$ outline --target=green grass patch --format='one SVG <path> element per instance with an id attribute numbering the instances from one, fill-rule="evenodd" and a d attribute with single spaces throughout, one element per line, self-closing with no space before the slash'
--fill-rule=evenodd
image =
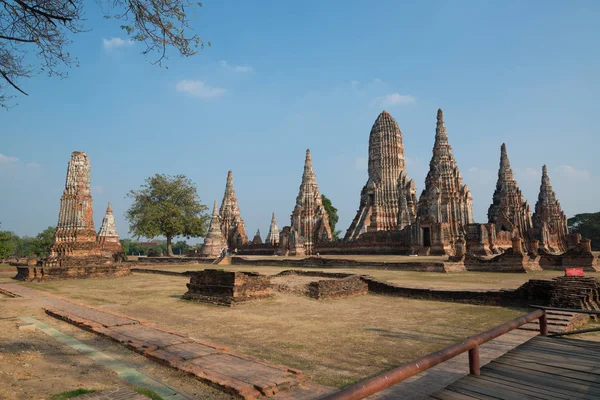
<path id="1" fill-rule="evenodd" d="M 134 389 L 137 393 L 145 396 L 153 400 L 164 400 L 163 398 L 153 391 L 149 389 L 139 387 Z"/>
<path id="2" fill-rule="evenodd" d="M 48 399 L 51 400 L 60 400 L 73 398 L 84 394 L 96 392 L 96 390 L 80 389 L 75 389 L 77 390 L 68 391 L 53 395 Z"/>

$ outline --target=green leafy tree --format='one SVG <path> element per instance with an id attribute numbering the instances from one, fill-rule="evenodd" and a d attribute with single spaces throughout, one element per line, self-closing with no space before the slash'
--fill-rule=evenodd
<path id="1" fill-rule="evenodd" d="M 139 190 L 131 190 L 127 196 L 133 199 L 133 203 L 126 213 L 126 217 L 129 222 L 130 231 L 137 237 L 153 238 L 159 236 L 166 236 L 166 252 L 168 256 L 173 256 L 172 240 L 175 236 L 196 237 L 203 237 L 206 233 L 210 217 L 205 212 L 209 209 L 200 202 L 195 184 L 184 175 L 173 176 L 161 174 L 157 174 L 148 178 Z"/>
<path id="2" fill-rule="evenodd" d="M 595 213 L 587 213 L 577 214 L 573 217 L 568 219 L 568 227 L 570 232 L 575 233 L 580 233 L 583 238 L 591 239 L 592 250 L 600 250 L 600 212 Z"/>
<path id="3" fill-rule="evenodd" d="M 55 233 L 57 228 L 51 226 L 40 232 L 36 237 L 36 246 L 35 253 L 40 257 L 44 257 L 48 256 L 50 252 L 50 248 L 53 242 Z"/>
<path id="4" fill-rule="evenodd" d="M 38 242 L 36 238 L 32 237 L 25 236 L 19 239 L 19 244 L 17 250 L 16 255 L 20 257 L 28 257 L 36 253 L 38 246 Z"/>
<path id="5" fill-rule="evenodd" d="M 14 238 L 15 235 L 9 231 L 0 231 L 0 259 L 8 258 L 13 255 L 17 247 Z"/>
<path id="6" fill-rule="evenodd" d="M 186 241 L 177 241 L 173 246 L 173 250 L 175 254 L 179 254 L 180 255 L 184 254 L 187 249 L 191 247 Z"/>
<path id="7" fill-rule="evenodd" d="M 332 205 L 331 200 L 322 193 L 322 203 L 328 215 L 329 219 L 329 224 L 331 229 L 332 235 L 334 239 L 338 239 L 341 232 L 340 230 L 337 231 L 335 230 L 339 217 L 337 213 L 338 210 Z"/>
<path id="8" fill-rule="evenodd" d="M 132 243 L 132 240 L 127 238 L 125 239 L 120 239 L 121 247 L 122 245 L 122 250 L 126 255 L 130 255 L 130 247 Z"/>
<path id="9" fill-rule="evenodd" d="M 90 5 L 83 0 L 1 0 L 0 17 L 0 107 L 9 107 L 7 100 L 15 93 L 28 94 L 21 85 L 20 80 L 31 78 L 34 73 L 43 73 L 51 76 L 66 77 L 65 68 L 74 65 L 78 66 L 78 60 L 70 55 L 67 49 L 74 34 L 89 30 L 84 25 L 84 8 Z M 117 20 L 122 23 L 121 27 L 132 42 L 143 42 L 142 54 L 156 53 L 154 64 L 160 64 L 167 56 L 167 49 L 173 49 L 183 57 L 195 55 L 199 49 L 204 47 L 204 43 L 190 26 L 190 16 L 202 4 L 192 0 L 114 0 L 110 1 L 98 0 L 104 18 Z"/>

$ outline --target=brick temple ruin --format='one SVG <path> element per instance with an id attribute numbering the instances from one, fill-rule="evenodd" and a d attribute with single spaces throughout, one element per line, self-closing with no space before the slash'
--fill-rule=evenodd
<path id="1" fill-rule="evenodd" d="M 415 183 L 406 173 L 404 148 L 400 126 L 386 110 L 378 116 L 370 131 L 368 155 L 368 179 L 360 194 L 359 208 L 343 240 L 333 240 L 326 212 L 322 205 L 311 156 L 308 149 L 298 197 L 289 224 L 279 231 L 279 241 L 274 240 L 274 215 L 268 237 L 260 245 L 256 239 L 238 247 L 241 255 L 268 255 L 357 254 L 446 255 L 459 262 L 471 260 L 472 270 L 485 270 L 487 264 L 483 258 L 506 254 L 501 264 L 517 264 L 517 269 L 534 270 L 538 268 L 573 264 L 599 270 L 597 257 L 593 256 L 588 241 L 575 234 L 568 234 L 567 219 L 551 186 L 547 168 L 543 166 L 538 199 L 533 210 L 523 196 L 511 168 L 506 145 L 501 144 L 498 177 L 486 223 L 475 223 L 470 190 L 464 182 L 450 144 L 442 109 L 438 113 L 431 159 L 424 189 L 418 198 Z"/>
<path id="2" fill-rule="evenodd" d="M 53 242 L 50 248 L 50 255 L 35 266 L 17 266 L 18 272 L 16 279 L 37 281 L 42 280 L 68 278 L 84 278 L 94 276 L 121 276 L 129 273 L 129 269 L 119 262 L 122 258 L 122 250 L 115 224 L 112 206 L 108 205 L 100 231 L 96 234 L 93 218 L 93 205 L 90 187 L 90 176 L 91 168 L 88 156 L 83 152 L 76 151 L 71 154 L 71 159 L 68 164 L 65 188 L 61 197 L 60 208 L 58 222 Z"/>

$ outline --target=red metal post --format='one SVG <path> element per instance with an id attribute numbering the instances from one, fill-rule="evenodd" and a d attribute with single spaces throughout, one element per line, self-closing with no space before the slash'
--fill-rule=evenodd
<path id="1" fill-rule="evenodd" d="M 468 351 L 469 363 L 469 373 L 472 375 L 480 376 L 480 369 L 479 350 L 479 346 L 477 345 Z"/>
<path id="2" fill-rule="evenodd" d="M 539 319 L 540 333 L 540 335 L 544 336 L 548 336 L 548 331 L 547 316 L 545 310 L 543 314 Z"/>

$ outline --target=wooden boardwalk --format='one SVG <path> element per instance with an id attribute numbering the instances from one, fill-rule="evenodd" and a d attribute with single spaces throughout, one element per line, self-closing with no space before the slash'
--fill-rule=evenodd
<path id="1" fill-rule="evenodd" d="M 454 382 L 467 375 L 469 371 L 469 366 L 467 352 L 460 355 L 409 378 L 367 398 L 370 400 L 392 400 L 396 399 L 409 400 L 421 400 L 442 389 Z M 494 360 L 539 334 L 539 332 L 531 331 L 515 330 L 490 341 L 480 346 L 480 365 L 484 365 Z"/>
<path id="2" fill-rule="evenodd" d="M 537 336 L 512 350 L 481 368 L 481 376 L 467 376 L 456 381 L 445 388 L 431 395 L 428 399 L 447 400 L 499 399 L 559 399 L 563 400 L 578 399 L 600 399 L 600 343 L 591 341 Z"/>

